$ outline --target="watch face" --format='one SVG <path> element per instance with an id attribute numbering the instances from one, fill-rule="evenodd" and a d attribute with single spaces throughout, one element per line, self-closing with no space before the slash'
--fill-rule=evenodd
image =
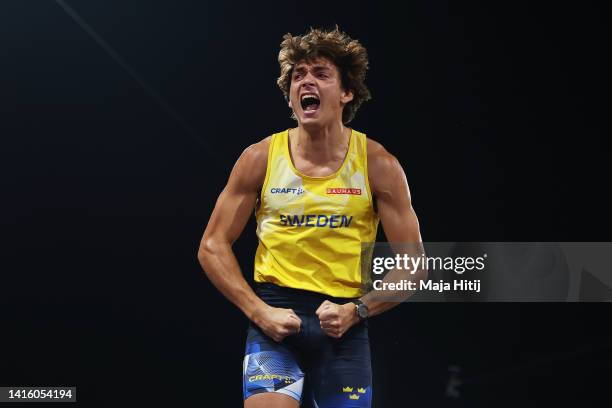
<path id="1" fill-rule="evenodd" d="M 364 305 L 359 305 L 357 309 L 359 317 L 364 319 L 368 317 L 368 310 L 366 306 Z"/>

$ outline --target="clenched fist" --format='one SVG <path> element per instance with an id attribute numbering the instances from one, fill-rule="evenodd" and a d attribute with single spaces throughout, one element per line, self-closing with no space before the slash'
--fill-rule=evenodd
<path id="1" fill-rule="evenodd" d="M 322 331 L 330 337 L 340 338 L 348 329 L 359 321 L 355 311 L 355 304 L 350 302 L 342 305 L 336 304 L 326 300 L 319 307 L 315 312 L 319 318 Z"/>
<path id="2" fill-rule="evenodd" d="M 256 325 L 267 335 L 277 342 L 281 342 L 287 336 L 299 333 L 302 321 L 294 312 L 292 309 L 278 308 L 268 306 L 260 311 L 253 320 Z"/>

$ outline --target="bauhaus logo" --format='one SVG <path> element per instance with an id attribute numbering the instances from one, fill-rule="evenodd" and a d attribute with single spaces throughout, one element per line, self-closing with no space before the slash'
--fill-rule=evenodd
<path id="1" fill-rule="evenodd" d="M 343 188 L 337 187 L 339 188 L 327 188 L 326 194 L 341 194 L 356 195 L 360 195 L 362 194 L 361 189 L 357 188 Z"/>

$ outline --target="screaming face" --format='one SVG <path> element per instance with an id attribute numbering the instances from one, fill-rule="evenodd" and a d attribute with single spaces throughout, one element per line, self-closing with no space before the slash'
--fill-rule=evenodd
<path id="1" fill-rule="evenodd" d="M 344 106 L 354 98 L 352 92 L 343 90 L 340 74 L 337 67 L 330 61 L 324 58 L 319 58 L 309 61 L 301 61 L 294 67 L 291 78 L 289 106 L 293 109 L 294 114 L 299 124 L 323 126 L 342 120 L 342 111 Z M 300 101 L 296 105 L 295 101 Z"/>

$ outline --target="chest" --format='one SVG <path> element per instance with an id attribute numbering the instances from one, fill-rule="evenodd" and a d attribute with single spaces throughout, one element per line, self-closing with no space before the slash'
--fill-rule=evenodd
<path id="1" fill-rule="evenodd" d="M 335 177 L 325 180 L 312 180 L 299 177 L 288 172 L 281 177 L 272 177 L 264 196 L 265 210 L 272 214 L 279 213 L 302 214 L 345 214 L 361 216 L 367 213 L 370 209 L 368 193 L 364 178 L 359 172 L 351 174 L 343 172 Z"/>
<path id="2" fill-rule="evenodd" d="M 337 172 L 343 164 L 344 158 L 342 157 L 333 158 L 320 163 L 315 163 L 312 161 L 298 155 L 294 155 L 293 158 L 293 163 L 296 169 L 302 174 L 312 177 L 326 177 Z"/>

